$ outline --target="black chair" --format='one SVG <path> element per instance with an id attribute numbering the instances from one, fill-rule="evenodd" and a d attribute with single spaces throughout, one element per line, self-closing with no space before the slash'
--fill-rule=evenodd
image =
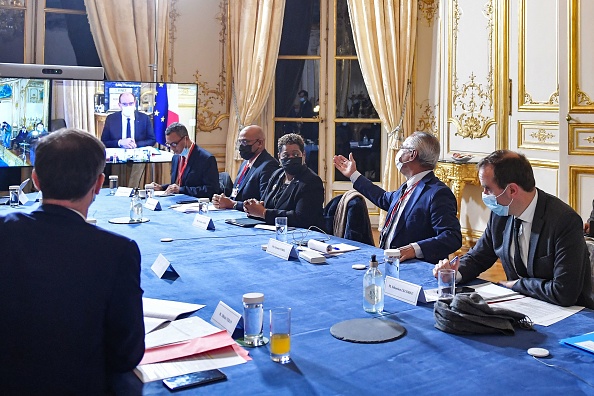
<path id="1" fill-rule="evenodd" d="M 66 127 L 66 123 L 64 119 L 53 119 L 51 120 L 50 121 L 50 126 L 49 131 L 52 132 L 53 132 Z"/>
<path id="2" fill-rule="evenodd" d="M 344 232 L 343 238 L 352 240 L 375 246 L 369 223 L 369 214 L 365 201 L 362 197 L 358 196 L 348 200 L 346 210 L 345 223 L 343 224 Z M 325 207 L 323 212 L 324 218 L 324 227 L 326 232 L 331 235 L 336 235 L 334 225 L 335 216 L 343 195 L 341 195 L 332 199 Z"/>
<path id="3" fill-rule="evenodd" d="M 224 193 L 227 197 L 231 196 L 233 187 L 233 182 L 230 176 L 227 172 L 220 172 L 219 175 L 220 192 Z"/>

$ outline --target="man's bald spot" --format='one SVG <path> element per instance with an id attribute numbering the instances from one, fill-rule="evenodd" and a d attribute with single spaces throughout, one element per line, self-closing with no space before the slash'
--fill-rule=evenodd
<path id="1" fill-rule="evenodd" d="M 245 139 L 250 140 L 259 140 L 264 141 L 265 139 L 265 135 L 262 128 L 260 126 L 256 125 L 250 125 L 242 130 L 243 134 L 244 132 Z"/>

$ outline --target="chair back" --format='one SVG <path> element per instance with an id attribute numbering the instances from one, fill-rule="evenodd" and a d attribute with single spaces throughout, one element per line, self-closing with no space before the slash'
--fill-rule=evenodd
<path id="1" fill-rule="evenodd" d="M 586 243 L 590 255 L 589 259 L 590 259 L 591 272 L 592 282 L 593 289 L 594 287 L 594 238 L 589 237 L 585 237 Z"/>
<path id="2" fill-rule="evenodd" d="M 52 132 L 53 132 L 66 127 L 66 124 L 65 119 L 52 119 L 51 121 L 50 119 L 49 131 Z"/>
<path id="3" fill-rule="evenodd" d="M 233 182 L 231 179 L 230 175 L 226 172 L 220 172 L 219 175 L 220 192 L 224 193 L 226 195 L 225 196 L 229 197 L 232 193 L 233 186 Z"/>
<path id="4" fill-rule="evenodd" d="M 351 190 L 344 194 L 334 198 L 328 203 L 324 209 L 324 223 L 326 230 L 329 234 L 374 246 L 373 234 L 372 233 L 369 215 L 366 203 L 362 195 L 355 191 Z"/>

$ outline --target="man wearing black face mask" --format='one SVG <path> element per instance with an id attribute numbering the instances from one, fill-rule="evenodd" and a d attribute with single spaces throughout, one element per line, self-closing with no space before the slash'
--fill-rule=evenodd
<path id="1" fill-rule="evenodd" d="M 275 217 L 287 217 L 289 226 L 304 228 L 312 226 L 322 227 L 323 213 L 324 190 L 322 180 L 305 165 L 304 140 L 298 134 L 288 134 L 281 137 L 278 142 L 279 157 L 282 167 L 272 175 L 262 201 L 251 199 L 244 201 L 244 210 L 249 216 L 264 218 L 267 224 L 274 224 Z"/>
<path id="2" fill-rule="evenodd" d="M 213 203 L 216 208 L 224 209 L 228 209 L 232 208 L 238 210 L 243 211 L 243 201 L 250 198 L 260 200 L 263 196 L 271 176 L 274 171 L 278 169 L 279 165 L 275 158 L 270 155 L 265 148 L 265 135 L 261 127 L 256 125 L 252 125 L 245 128 L 241 131 L 237 142 L 240 155 L 244 160 L 239 170 L 233 186 L 233 191 L 231 197 L 226 197 L 225 194 L 215 194 L 213 197 Z"/>

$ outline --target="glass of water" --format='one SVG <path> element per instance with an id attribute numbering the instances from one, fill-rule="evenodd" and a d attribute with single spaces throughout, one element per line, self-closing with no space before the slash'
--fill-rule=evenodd
<path id="1" fill-rule="evenodd" d="M 275 220 L 276 235 L 276 239 L 283 242 L 287 242 L 287 232 L 288 230 L 287 217 L 276 217 Z"/>

